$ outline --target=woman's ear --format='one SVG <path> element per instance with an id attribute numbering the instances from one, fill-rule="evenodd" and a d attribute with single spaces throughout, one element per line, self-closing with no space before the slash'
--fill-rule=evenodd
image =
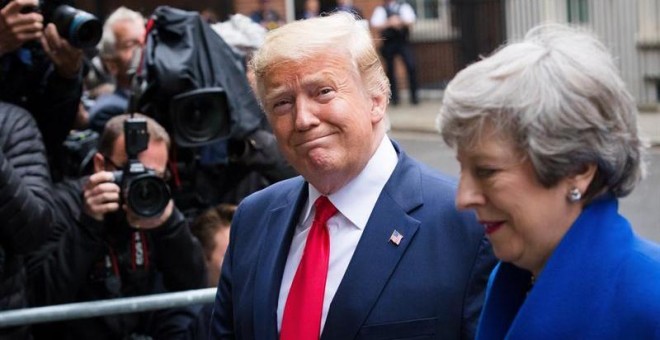
<path id="1" fill-rule="evenodd" d="M 569 181 L 572 187 L 573 188 L 577 188 L 581 193 L 585 193 L 594 179 L 597 169 L 596 163 L 589 163 L 584 166 L 578 173 L 570 177 Z"/>

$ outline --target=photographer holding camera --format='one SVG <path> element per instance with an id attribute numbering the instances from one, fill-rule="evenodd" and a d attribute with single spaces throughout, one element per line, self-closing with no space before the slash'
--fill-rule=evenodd
<path id="1" fill-rule="evenodd" d="M 125 114 L 112 118 L 108 123 L 99 141 L 98 153 L 94 157 L 95 173 L 88 178 L 68 183 L 69 190 L 59 190 L 59 195 L 68 191 L 68 197 L 61 197 L 55 200 L 68 203 L 69 216 L 60 216 L 56 232 L 59 236 L 33 259 L 30 274 L 34 303 L 40 305 L 145 295 L 163 292 L 202 288 L 206 286 L 205 264 L 200 245 L 191 233 L 182 213 L 174 206 L 165 183 L 170 142 L 167 132 L 151 118 L 138 114 L 134 120 Z M 35 337 L 74 339 L 114 339 L 145 334 L 157 338 L 171 338 L 183 333 L 194 316 L 192 309 L 176 309 L 75 320 L 64 323 L 35 327 Z"/>
<path id="2" fill-rule="evenodd" d="M 0 99 L 23 107 L 34 116 L 44 139 L 54 179 L 59 179 L 60 175 L 57 167 L 63 155 L 62 144 L 72 126 L 77 113 L 82 92 L 82 80 L 83 48 L 92 46 L 100 37 L 101 26 L 99 21 L 91 15 L 64 4 L 62 0 L 5 0 L 0 2 Z"/>

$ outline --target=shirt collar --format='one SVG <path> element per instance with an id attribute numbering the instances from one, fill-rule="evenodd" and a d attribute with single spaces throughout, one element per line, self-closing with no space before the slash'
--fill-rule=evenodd
<path id="1" fill-rule="evenodd" d="M 359 228 L 364 229 L 381 192 L 394 170 L 398 161 L 397 153 L 388 137 L 384 136 L 378 148 L 365 167 L 358 175 L 338 191 L 328 196 L 329 199 L 342 215 L 346 217 L 349 221 Z M 310 184 L 308 184 L 309 198 L 306 205 L 303 221 L 307 220 L 311 212 L 313 203 L 317 198 L 321 196 L 320 192 Z M 359 196 L 359 200 L 354 199 Z"/>

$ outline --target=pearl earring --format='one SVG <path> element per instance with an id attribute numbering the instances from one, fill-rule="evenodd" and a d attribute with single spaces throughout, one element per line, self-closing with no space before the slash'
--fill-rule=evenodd
<path id="1" fill-rule="evenodd" d="M 582 198 L 582 194 L 578 188 L 575 187 L 570 190 L 568 197 L 569 202 L 573 203 L 577 202 Z"/>

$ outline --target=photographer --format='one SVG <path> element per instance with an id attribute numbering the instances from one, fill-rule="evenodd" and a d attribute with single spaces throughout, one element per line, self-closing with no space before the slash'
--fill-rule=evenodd
<path id="1" fill-rule="evenodd" d="M 164 292 L 202 288 L 206 284 L 204 259 L 198 241 L 193 237 L 183 216 L 169 198 L 163 208 L 152 217 L 141 217 L 131 206 L 131 191 L 124 184 L 136 179 L 125 165 L 132 160 L 126 150 L 134 150 L 132 134 L 126 136 L 123 127 L 130 115 L 119 115 L 109 121 L 100 139 L 98 152 L 94 157 L 95 173 L 88 178 L 75 182 L 68 182 L 68 191 L 61 190 L 58 201 L 67 205 L 69 214 L 58 217 L 57 238 L 32 259 L 29 274 L 35 304 L 43 305 L 143 295 Z M 112 339 L 143 335 L 159 338 L 171 338 L 184 331 L 193 316 L 185 309 L 178 309 L 75 320 L 57 325 L 40 326 L 35 333 L 35 337 L 74 339 Z M 136 115 L 145 120 L 148 134 L 148 147 L 137 155 L 137 160 L 148 169 L 152 179 L 166 177 L 170 140 L 166 131 L 152 119 L 141 115 Z M 123 169 L 123 182 L 116 184 L 118 171 Z"/>
<path id="2" fill-rule="evenodd" d="M 89 111 L 90 117 L 90 128 L 100 133 L 109 119 L 120 114 L 127 112 L 131 87 L 131 82 L 135 67 L 134 62 L 139 55 L 144 43 L 146 29 L 144 17 L 137 12 L 121 6 L 108 17 L 103 26 L 103 34 L 98 45 L 99 54 L 105 68 L 114 80 L 115 84 L 114 92 L 100 96 Z"/>
<path id="3" fill-rule="evenodd" d="M 40 246 L 47 238 L 52 219 L 52 210 L 50 206 L 50 181 L 43 143 L 35 122 L 28 112 L 21 108 L 8 103 L 0 102 L 0 220 L 4 222 L 0 223 L 0 312 L 9 309 L 25 308 L 27 304 L 25 285 L 26 280 L 24 262 L 24 255 Z M 26 339 L 28 332 L 28 327 L 16 327 L 12 328 L 0 328 L 0 339 Z"/>
<path id="4" fill-rule="evenodd" d="M 61 145 L 72 126 L 77 113 L 82 91 L 82 76 L 83 50 L 74 47 L 61 36 L 53 23 L 46 23 L 38 0 L 10 0 L 1 2 L 0 17 L 0 99 L 23 107 L 33 115 L 43 136 L 54 178 L 59 179 L 60 175 L 57 168 L 63 153 Z M 43 2 L 53 8 L 53 2 Z"/>

